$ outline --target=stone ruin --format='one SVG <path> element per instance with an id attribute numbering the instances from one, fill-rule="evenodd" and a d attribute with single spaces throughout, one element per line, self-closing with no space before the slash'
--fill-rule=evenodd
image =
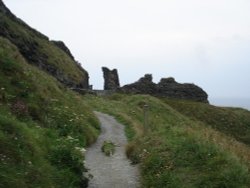
<path id="1" fill-rule="evenodd" d="M 102 67 L 104 80 L 104 90 L 116 90 L 121 87 L 120 86 L 119 80 L 118 73 L 117 69 L 109 70 L 108 68 L 104 67 Z"/>
<path id="2" fill-rule="evenodd" d="M 129 94 L 147 94 L 158 97 L 164 97 L 180 99 L 191 100 L 195 101 L 208 103 L 208 96 L 206 92 L 201 88 L 198 86 L 194 84 L 186 83 L 182 84 L 175 81 L 175 79 L 171 77 L 167 78 L 162 78 L 158 84 L 157 84 L 153 82 L 153 78 L 151 74 L 145 74 L 145 76 L 141 78 L 137 81 L 131 84 L 125 85 L 121 87 L 120 86 L 118 73 L 116 69 L 112 70 L 110 70 L 106 67 L 102 67 L 104 79 L 104 91 L 112 91 Z"/>
<path id="3" fill-rule="evenodd" d="M 137 82 L 127 85 L 124 86 L 120 88 L 120 91 L 125 93 L 142 94 L 148 94 L 152 95 L 156 93 L 157 89 L 157 85 L 154 83 L 153 82 L 153 78 L 151 74 L 146 74 L 144 77 L 140 78 Z"/>
<path id="4" fill-rule="evenodd" d="M 123 86 L 119 90 L 124 93 L 141 94 L 148 94 L 159 97 L 166 97 L 180 99 L 192 100 L 195 101 L 208 103 L 208 96 L 206 92 L 199 87 L 193 84 L 186 83 L 182 84 L 175 81 L 175 79 L 171 77 L 167 78 L 162 78 L 158 84 L 154 83 L 151 74 L 146 74 L 144 77 L 140 78 L 137 82 Z"/>

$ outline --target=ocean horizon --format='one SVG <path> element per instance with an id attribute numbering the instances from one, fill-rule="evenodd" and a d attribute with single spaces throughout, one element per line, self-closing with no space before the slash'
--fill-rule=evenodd
<path id="1" fill-rule="evenodd" d="M 242 108 L 246 109 L 250 111 L 250 98 L 209 98 L 209 101 L 211 105 L 219 106 L 224 107 L 235 107 Z"/>

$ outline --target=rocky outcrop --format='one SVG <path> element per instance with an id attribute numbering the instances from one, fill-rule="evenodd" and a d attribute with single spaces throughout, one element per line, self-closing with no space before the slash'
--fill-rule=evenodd
<path id="1" fill-rule="evenodd" d="M 63 41 L 56 41 L 52 40 L 51 42 L 61 49 L 62 50 L 67 54 L 75 61 L 74 57 L 73 56 L 68 47 L 67 47 Z"/>
<path id="2" fill-rule="evenodd" d="M 165 97 L 190 100 L 202 102 L 208 103 L 208 96 L 206 92 L 199 87 L 193 84 L 181 84 L 176 82 L 174 78 L 170 77 L 171 78 L 162 78 L 160 82 L 156 85 L 152 80 L 152 75 L 146 74 L 146 75 L 133 84 L 126 85 L 120 88 L 120 91 L 124 93 L 144 94 L 148 94 L 153 95 L 159 97 Z"/>
<path id="3" fill-rule="evenodd" d="M 7 15 L 11 15 L 14 16 L 10 11 L 5 5 L 2 0 L 0 0 L 0 12 L 1 12 Z"/>
<path id="4" fill-rule="evenodd" d="M 79 63 L 74 60 L 74 58 L 69 50 L 63 42 L 52 42 L 44 35 L 29 26 L 24 22 L 13 14 L 11 12 L 4 4 L 1 0 L 0 1 L 0 36 L 4 37 L 14 44 L 18 48 L 20 52 L 27 61 L 27 62 L 36 66 L 53 76 L 59 81 L 68 87 L 73 88 L 79 87 L 87 89 L 89 87 L 88 82 L 89 77 L 87 72 L 81 67 Z"/>
<path id="5" fill-rule="evenodd" d="M 120 86 L 118 74 L 117 69 L 109 70 L 108 68 L 104 67 L 102 67 L 104 80 L 104 90 L 115 90 L 119 88 Z"/>
<path id="6" fill-rule="evenodd" d="M 184 83 L 184 84 L 177 83 L 174 78 L 170 77 L 171 78 L 162 78 L 158 84 L 157 85 L 157 91 L 156 95 L 161 96 L 166 96 L 172 98 L 185 99 L 197 101 L 202 102 L 208 102 L 208 96 L 206 92 L 199 87 L 193 84 Z"/>
<path id="7" fill-rule="evenodd" d="M 120 91 L 127 93 L 142 94 L 148 94 L 152 95 L 156 93 L 157 89 L 157 85 L 154 83 L 153 83 L 152 79 L 153 79 L 151 74 L 146 74 L 144 77 L 140 78 L 137 82 L 127 85 L 124 86 L 120 88 Z"/>
<path id="8" fill-rule="evenodd" d="M 14 21 L 20 25 L 24 27 L 29 29 L 31 31 L 36 35 L 40 37 L 48 40 L 48 37 L 44 35 L 38 31 L 33 28 L 32 28 L 29 26 L 23 21 L 14 15 L 5 5 L 2 0 L 0 0 L 0 22 L 1 20 L 0 28 L 4 22 L 3 22 L 5 19 L 3 15 L 7 16 L 9 18 L 13 21 Z"/>

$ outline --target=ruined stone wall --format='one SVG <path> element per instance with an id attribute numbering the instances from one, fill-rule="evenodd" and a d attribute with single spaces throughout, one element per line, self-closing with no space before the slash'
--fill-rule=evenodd
<path id="1" fill-rule="evenodd" d="M 176 82 L 174 78 L 170 77 L 171 78 L 162 78 L 160 82 L 156 85 L 152 80 L 152 75 L 146 74 L 144 77 L 140 78 L 137 82 L 123 86 L 118 90 L 124 93 L 144 94 L 148 94 L 159 97 L 166 97 L 179 99 L 183 99 L 196 101 L 208 103 L 208 96 L 206 92 L 199 87 L 193 84 L 181 84 Z"/>
<path id="2" fill-rule="evenodd" d="M 104 80 L 104 90 L 115 90 L 119 88 L 120 86 L 118 74 L 117 69 L 109 70 L 108 68 L 104 67 L 102 67 Z"/>

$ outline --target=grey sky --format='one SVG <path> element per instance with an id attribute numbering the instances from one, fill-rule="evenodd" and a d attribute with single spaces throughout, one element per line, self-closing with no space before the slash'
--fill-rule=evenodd
<path id="1" fill-rule="evenodd" d="M 120 75 L 121 85 L 136 81 L 146 73 L 152 73 L 156 83 L 160 78 L 172 76 L 179 82 L 188 82 L 197 84 L 207 91 L 210 97 L 245 98 L 250 98 L 250 10 L 250 0 L 138 0 L 32 0 L 4 0 L 7 6 L 19 17 L 30 25 L 48 36 L 52 39 L 63 40 L 71 50 L 76 59 L 80 61 L 85 69 L 90 73 L 90 82 L 96 88 L 103 88 L 103 81 L 101 67 L 117 68 Z"/>

